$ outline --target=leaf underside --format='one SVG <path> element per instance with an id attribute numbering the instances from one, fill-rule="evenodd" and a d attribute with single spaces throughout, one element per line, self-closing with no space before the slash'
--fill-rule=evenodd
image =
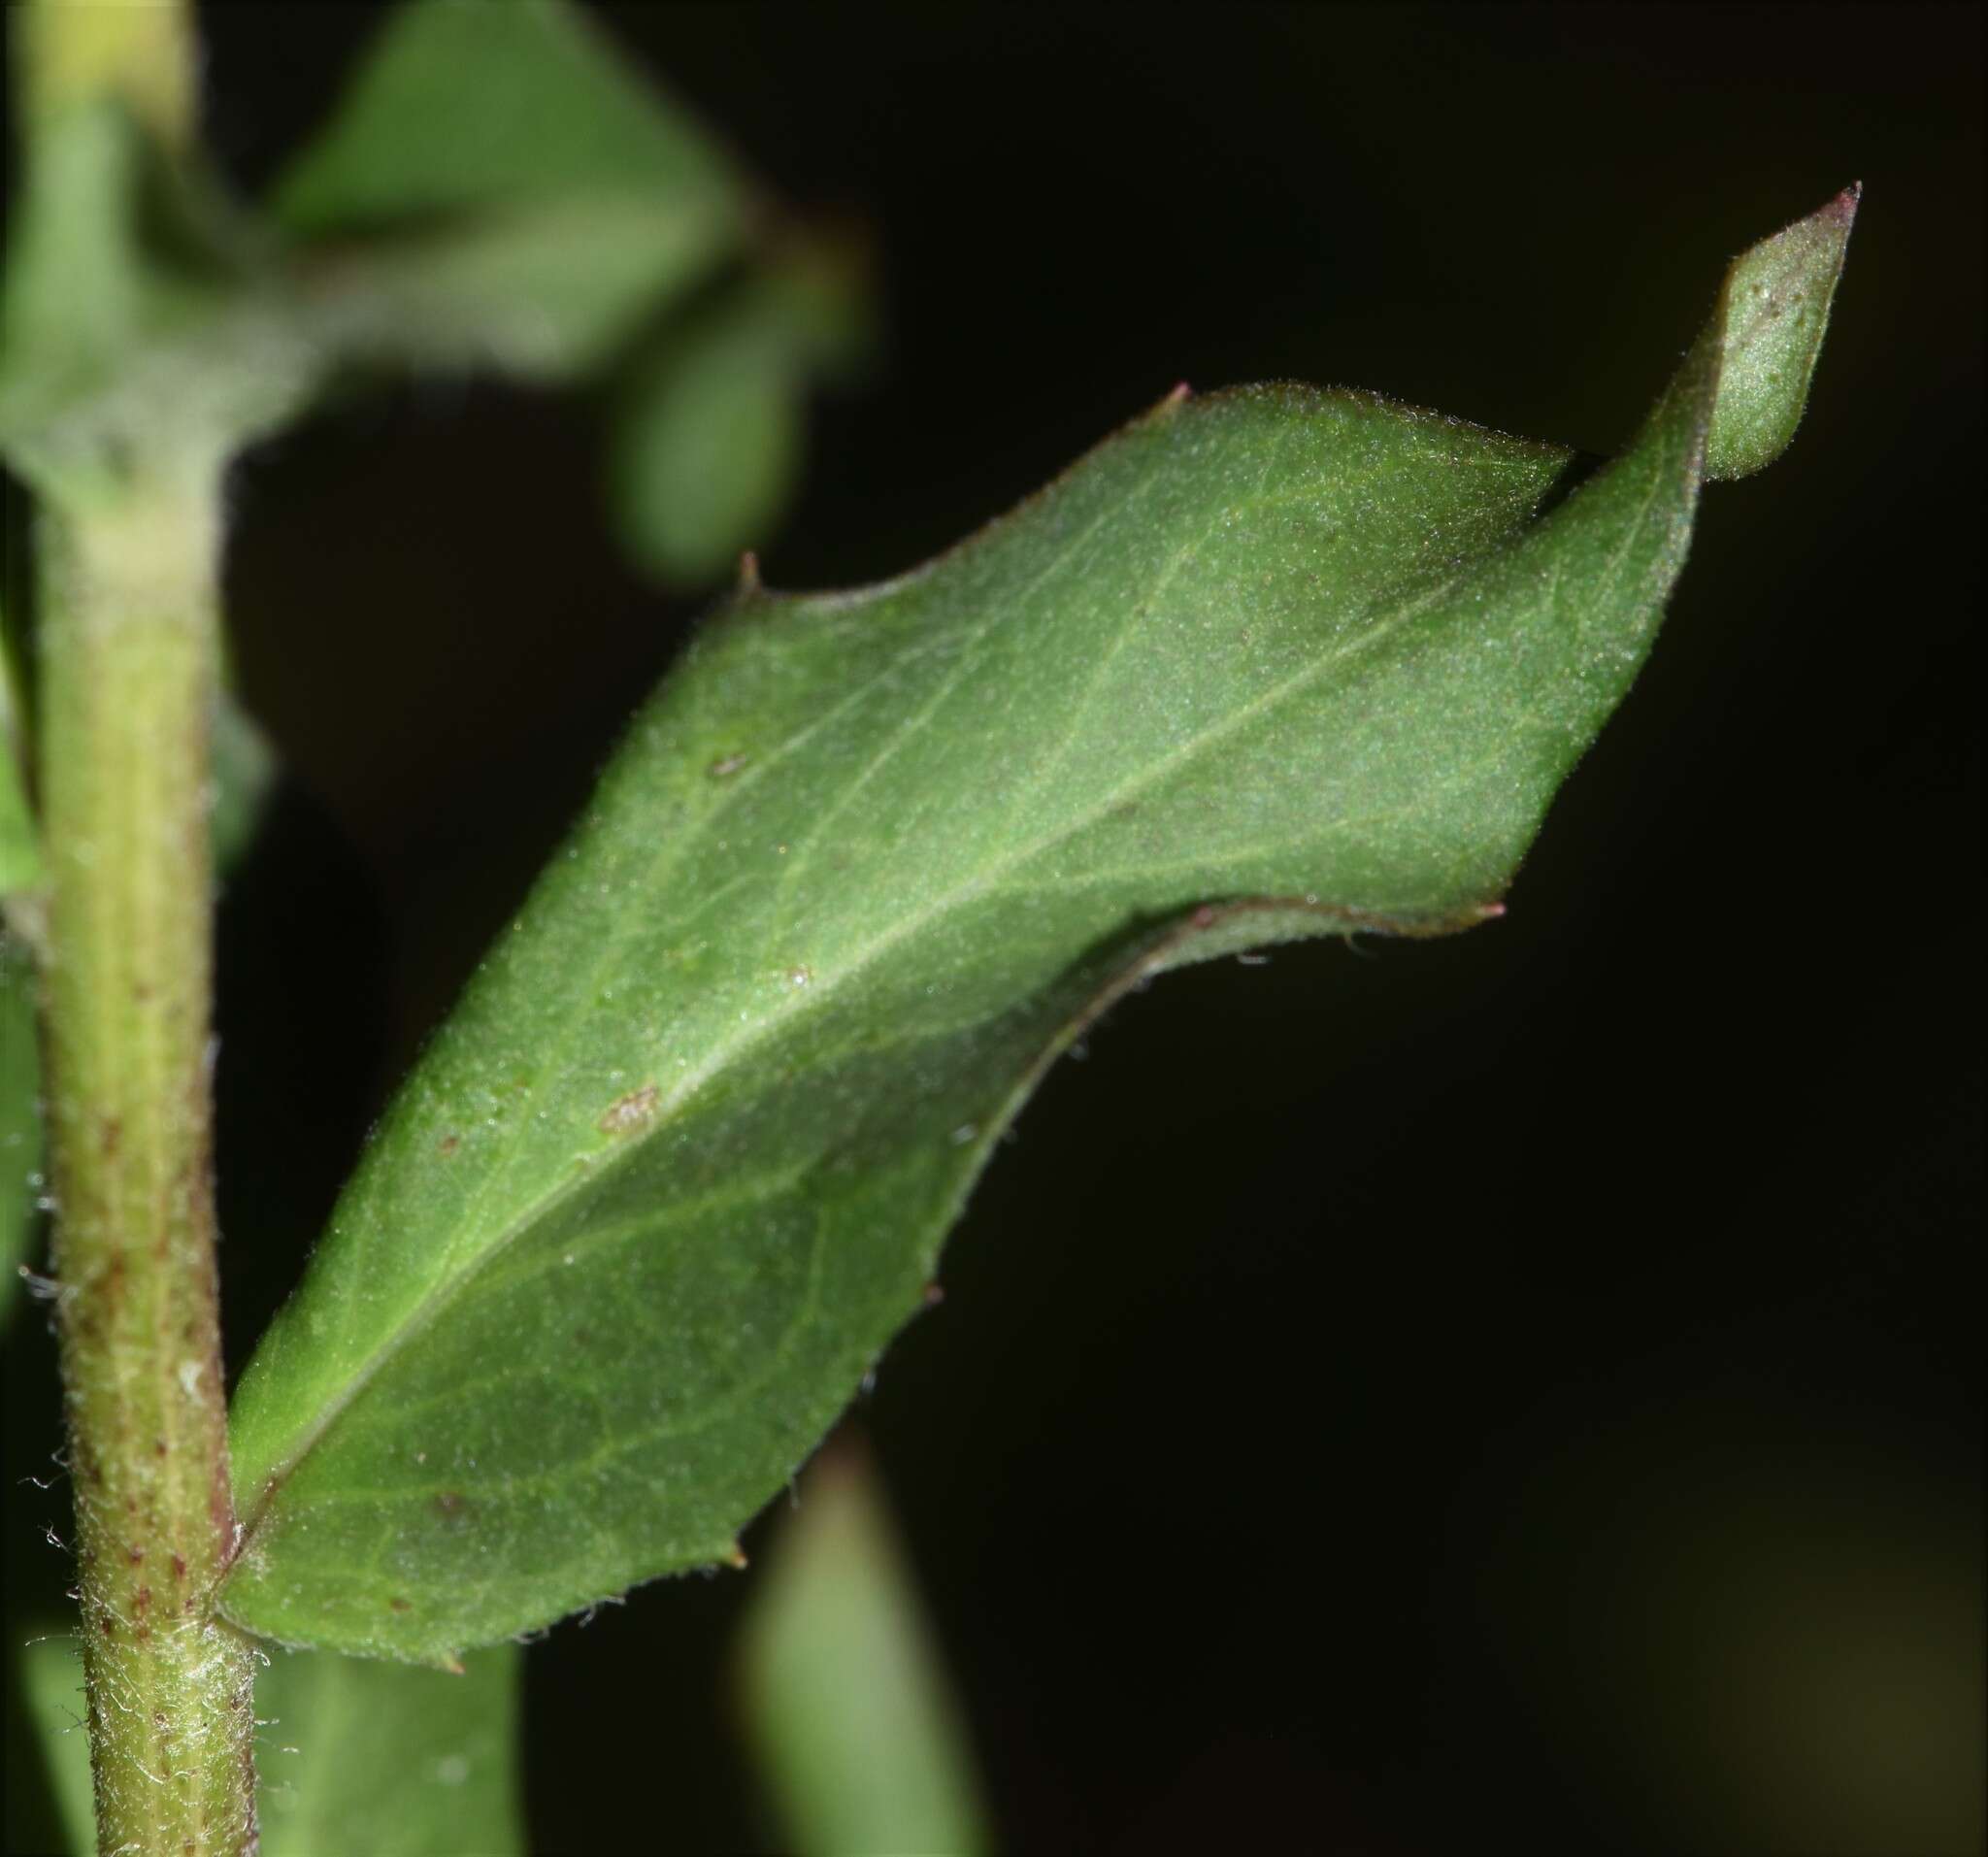
<path id="1" fill-rule="evenodd" d="M 542 1624 L 644 1578 L 730 1557 L 737 1529 L 793 1474 L 926 1291 L 945 1230 L 1038 1075 L 1100 1007 L 1158 969 L 1267 942 L 1361 932 L 1441 933 L 1491 914 L 1555 790 L 1631 682 L 1685 554 L 1711 427 L 1765 431 L 1806 393 L 1807 366 L 1747 367 L 1732 333 L 1825 315 L 1849 225 L 1849 195 L 1806 222 L 1802 261 L 1773 273 L 1785 315 L 1727 315 L 1790 234 L 1738 261 L 1710 325 L 1630 449 L 1607 466 L 1365 395 L 1279 385 L 1166 402 L 1009 516 L 923 570 L 860 592 L 796 598 L 743 588 L 637 719 L 591 806 L 377 1130 L 300 1290 L 268 1332 L 236 1400 L 233 1462 L 248 1539 L 222 1595 L 228 1616 L 266 1636 L 428 1663 Z M 1760 404 L 1721 404 L 1727 378 Z"/>

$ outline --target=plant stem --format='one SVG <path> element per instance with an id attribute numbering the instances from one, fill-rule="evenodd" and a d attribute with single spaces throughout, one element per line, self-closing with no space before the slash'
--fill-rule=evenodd
<path id="1" fill-rule="evenodd" d="M 220 466 L 218 457 L 167 455 L 43 503 L 41 793 L 50 885 L 44 1001 L 58 1317 L 71 1471 L 76 1495 L 88 1711 L 101 1852 L 230 1857 L 255 1849 L 251 1648 L 214 1609 L 234 1538 L 219 1341 L 211 1165 L 209 740 L 215 682 Z"/>
<path id="2" fill-rule="evenodd" d="M 104 96 L 117 96 L 162 146 L 179 150 L 191 142 L 197 123 L 197 52 L 191 6 L 184 0 L 126 0 L 121 6 L 98 0 L 33 0 L 26 8 L 10 8 L 22 68 L 17 100 L 30 118 L 47 117 L 74 104 Z"/>
<path id="3" fill-rule="evenodd" d="M 42 458 L 39 757 L 48 903 L 42 958 L 47 1122 L 56 1214 L 52 1247 L 78 1553 L 99 1848 L 108 1857 L 242 1857 L 255 1850 L 252 1649 L 215 1610 L 234 1539 L 218 1323 L 211 1156 L 210 1028 L 211 964 L 210 735 L 216 681 L 221 448 L 143 420 L 57 442 Z M 107 101 L 123 108 L 169 161 L 184 157 L 197 138 L 197 50 L 189 0 L 120 6 L 43 0 L 13 14 L 31 185 L 40 184 L 66 119 Z M 136 222 L 125 178 L 113 167 L 43 201 L 61 232 L 41 254 L 43 303 L 120 340 L 118 285 Z"/>

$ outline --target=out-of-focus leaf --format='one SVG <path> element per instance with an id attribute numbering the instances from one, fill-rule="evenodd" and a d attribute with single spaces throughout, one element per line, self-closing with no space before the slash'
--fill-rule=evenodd
<path id="1" fill-rule="evenodd" d="M 378 1128 L 299 1291 L 267 1333 L 237 1395 L 232 1440 L 245 1543 L 221 1597 L 230 1617 L 266 1635 L 428 1662 L 516 1633 L 658 1574 L 725 1559 L 738 1526 L 786 1480 L 919 1301 L 967 1190 L 1045 1066 L 1100 1009 L 1158 970 L 1266 942 L 1367 931 L 1440 934 L 1490 916 L 1554 793 L 1635 677 L 1687 551 L 1730 337 L 1726 292 L 1705 333 L 1629 450 L 1570 490 L 1570 454 L 1356 393 L 1273 386 L 1166 403 L 968 545 L 878 587 L 809 598 L 742 593 L 638 718 L 587 812 Z M 1738 391 L 1799 396 L 1804 381 L 1762 379 L 1733 352 Z M 1823 295 L 1841 257 L 1840 238 L 1804 243 Z"/>
<path id="2" fill-rule="evenodd" d="M 870 1465 L 853 1447 L 840 1443 L 812 1465 L 801 1483 L 799 1510 L 785 1524 L 741 1639 L 739 1677 L 747 1733 L 787 1832 L 782 1848 L 811 1857 L 865 1857 L 888 1851 L 967 1857 L 988 1845 L 958 1709 L 920 1612 L 914 1584 L 889 1525 L 884 1499 Z"/>
<path id="3" fill-rule="evenodd" d="M 33 888 L 41 879 L 42 868 L 37 840 L 14 761 L 0 733 L 0 895 Z"/>
<path id="4" fill-rule="evenodd" d="M 43 1185 L 43 1143 L 39 1095 L 39 1075 L 33 972 L 24 947 L 0 928 L 0 1330 L 13 1314 L 20 1293 L 19 1268 L 31 1262 Z"/>
<path id="5" fill-rule="evenodd" d="M 21 778 L 21 757 L 7 665 L 0 663 L 0 896 L 34 887 L 41 880 L 42 869 L 38 839 Z"/>
<path id="6" fill-rule="evenodd" d="M 618 532 L 635 560 L 668 583 L 697 586 L 725 577 L 744 551 L 765 546 L 800 474 L 807 398 L 816 379 L 847 373 L 870 343 L 867 279 L 855 249 L 825 242 L 798 246 L 766 273 L 746 278 L 672 335 L 622 385 L 616 402 L 610 478 L 611 504 Z"/>
<path id="7" fill-rule="evenodd" d="M 95 1857 L 97 1843 L 81 1646 L 72 1629 L 32 1637 L 17 1653 L 23 1697 L 37 1732 L 48 1786 L 69 1857 Z"/>
<path id="8" fill-rule="evenodd" d="M 216 710 L 213 746 L 215 795 L 212 821 L 215 867 L 223 879 L 248 854 L 278 776 L 278 761 L 269 739 L 234 699 L 224 696 Z"/>
<path id="9" fill-rule="evenodd" d="M 413 0 L 393 14 L 327 127 L 289 167 L 272 197 L 277 216 L 294 231 L 314 237 L 538 204 L 554 207 L 596 192 L 647 192 L 673 199 L 739 200 L 740 184 L 705 129 L 634 71 L 568 0 Z"/>
<path id="10" fill-rule="evenodd" d="M 259 1807 L 264 1857 L 510 1857 L 525 1849 L 519 1786 L 514 1763 L 522 1651 L 505 1644 L 468 1657 L 461 1675 L 315 1652 L 272 1651 L 272 1665 L 257 1676 Z"/>
<path id="11" fill-rule="evenodd" d="M 327 249 L 305 273 L 325 337 L 342 350 L 416 362 L 486 361 L 537 378 L 561 378 L 588 365 L 666 293 L 702 273 L 739 238 L 749 204 L 745 187 L 707 132 L 678 104 L 632 72 L 576 7 L 551 0 L 414 0 L 392 17 L 333 119 L 278 184 L 271 206 L 288 231 Z"/>
<path id="12" fill-rule="evenodd" d="M 39 487 L 125 454 L 192 441 L 226 449 L 283 422 L 345 367 L 490 367 L 544 381 L 575 379 L 739 247 L 754 209 L 731 163 L 680 106 L 649 89 L 566 0 L 416 0 L 391 19 L 342 108 L 279 186 L 267 223 L 253 222 L 222 198 L 191 149 L 158 147 L 118 98 L 74 101 L 33 121 L 22 204 L 10 241 L 0 386 L 0 447 Z"/>
<path id="13" fill-rule="evenodd" d="M 756 319 L 720 316 L 702 320 L 629 385 L 616 421 L 611 464 L 610 498 L 618 532 L 636 561 L 667 582 L 695 585 L 722 578 L 750 545 L 762 544 L 791 493 L 802 461 L 804 381 L 784 343 Z"/>
<path id="14" fill-rule="evenodd" d="M 277 1652 L 256 1682 L 258 1798 L 262 1857 L 511 1857 L 524 1849 L 521 1806 L 514 1757 L 522 1654 L 509 1645 L 475 1654 L 459 1675 L 316 1653 Z M 72 1633 L 35 1638 L 20 1652 L 25 1696 L 39 1731 L 50 1786 L 73 1854 L 91 1857 L 96 1843 L 80 1648 Z"/>
<path id="15" fill-rule="evenodd" d="M 35 886 L 43 878 L 38 837 L 27 797 L 24 771 L 30 762 L 25 695 L 28 650 L 23 614 L 26 604 L 25 537 L 13 485 L 0 485 L 0 549 L 5 551 L 0 563 L 0 897 Z"/>

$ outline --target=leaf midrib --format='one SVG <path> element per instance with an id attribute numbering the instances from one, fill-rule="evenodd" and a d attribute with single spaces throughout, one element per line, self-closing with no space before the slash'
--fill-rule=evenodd
<path id="1" fill-rule="evenodd" d="M 804 1014 L 821 1009 L 882 956 L 998 881 L 1006 873 L 1075 836 L 1109 812 L 1341 665 L 1382 645 L 1414 618 L 1447 598 L 1538 529 L 1530 524 L 1508 535 L 1460 569 L 1377 620 L 1330 654 L 1309 663 L 1146 766 L 1086 810 L 1026 846 L 1003 854 L 921 910 L 897 919 L 839 970 L 818 978 L 804 992 L 787 993 L 746 1032 L 716 1046 L 706 1062 L 676 1081 L 646 1128 L 628 1137 L 619 1150 L 535 1200 L 458 1269 L 440 1278 L 420 1296 L 351 1376 L 346 1387 L 265 1476 L 261 1492 L 248 1510 L 242 1546 L 246 1550 L 289 1476 L 379 1374 L 467 1286 L 479 1270 L 570 1200 L 634 1158 L 676 1121 L 686 1101 L 720 1072 L 737 1063 Z M 1133 606 L 1128 623 L 1142 615 L 1143 605 Z M 1640 529 L 1648 505 L 1631 527 Z M 1181 548 L 1167 557 L 1169 571 Z M 441 1250 L 451 1255 L 457 1239 Z M 501 1175 L 501 1163 L 485 1179 Z"/>

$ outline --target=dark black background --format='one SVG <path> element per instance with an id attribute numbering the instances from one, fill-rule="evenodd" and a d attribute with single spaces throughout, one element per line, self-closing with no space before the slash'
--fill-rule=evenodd
<path id="1" fill-rule="evenodd" d="M 1982 207 L 1980 14 L 1968 8 L 603 10 L 614 31 L 792 203 L 867 224 L 881 257 L 887 336 L 869 386 L 819 406 L 801 507 L 760 553 L 775 585 L 849 584 L 908 566 L 994 514 L 1172 386 L 1284 377 L 1369 386 L 1505 428 L 1607 450 L 1625 439 L 1705 314 L 1726 257 L 1860 177 L 1867 193 L 1806 423 L 1771 473 L 1707 492 L 1695 551 L 1648 673 L 1558 805 L 1500 924 L 1443 945 L 1308 948 L 1182 974 L 1116 1015 L 1046 1082 L 948 1249 L 945 1304 L 899 1343 L 859 1409 L 964 1695 L 1005 1848 L 1025 1851 L 1921 1853 L 1977 1848 L 1982 1776 L 1978 577 Z M 695 613 L 619 565 L 597 498 L 594 409 L 459 382 L 345 408 L 256 454 L 238 474 L 229 613 L 246 693 L 295 770 L 285 823 L 225 906 L 221 1148 L 231 1351 L 246 1352 L 394 1075 L 519 891 Z M 726 1641 L 750 1578 L 662 1582 L 531 1653 L 529 1806 L 543 1851 L 776 1848 L 723 1708 Z M 324 109 L 375 9 L 209 8 L 211 131 L 230 171 L 257 185 Z M 48 1357 L 17 1330 L 9 1377 L 25 1403 Z M 6 1547 L 21 1586 L 63 1577 L 15 1539 Z M 778 1511 L 746 1539 L 777 1552 Z"/>

